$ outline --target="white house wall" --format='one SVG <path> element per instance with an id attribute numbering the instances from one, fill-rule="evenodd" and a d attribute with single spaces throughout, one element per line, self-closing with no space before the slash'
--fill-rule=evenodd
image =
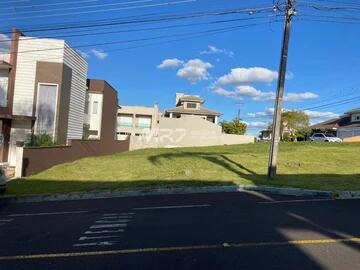
<path id="1" fill-rule="evenodd" d="M 72 77 L 70 98 L 67 139 L 81 139 L 83 135 L 84 112 L 85 106 L 86 88 L 87 70 L 88 66 L 86 61 L 74 50 L 65 43 L 64 59 L 64 63 L 72 69 Z"/>
<path id="2" fill-rule="evenodd" d="M 89 93 L 89 126 L 90 124 L 89 130 L 94 130 L 98 131 L 98 135 L 90 135 L 89 138 L 94 139 L 100 139 L 102 113 L 103 101 L 103 94 L 91 93 Z M 98 103 L 97 107 L 97 111 L 95 115 L 94 110 L 94 102 Z"/>
<path id="3" fill-rule="evenodd" d="M 43 61 L 60 63 L 63 61 L 64 41 L 52 39 L 40 39 L 28 37 L 20 37 L 18 50 L 17 63 L 16 77 L 14 91 L 13 110 L 13 114 L 16 115 L 32 116 L 33 114 L 34 91 L 35 85 L 36 67 L 37 61 Z"/>
<path id="4" fill-rule="evenodd" d="M 29 120 L 13 120 L 12 123 L 11 131 L 10 135 L 9 156 L 9 162 L 11 166 L 15 166 L 16 164 L 16 142 L 19 141 L 26 141 L 31 133 L 31 121 Z"/>

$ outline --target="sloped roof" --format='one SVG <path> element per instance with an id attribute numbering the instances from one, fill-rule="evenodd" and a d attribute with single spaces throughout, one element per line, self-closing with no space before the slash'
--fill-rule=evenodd
<path id="1" fill-rule="evenodd" d="M 346 115 L 339 118 L 331 119 L 311 126 L 311 128 L 316 129 L 337 129 L 341 127 L 348 127 L 356 125 L 359 125 L 360 127 L 360 123 L 351 123 L 351 119 L 350 116 Z"/>
<path id="2" fill-rule="evenodd" d="M 210 110 L 205 108 L 195 109 L 186 109 L 181 106 L 177 107 L 176 107 L 168 109 L 165 112 L 189 114 L 200 115 L 212 115 L 217 116 L 221 115 L 221 113 Z"/>
<path id="3" fill-rule="evenodd" d="M 0 60 L 0 69 L 10 69 L 12 67 L 11 64 L 10 64 L 7 62 L 3 60 Z"/>
<path id="4" fill-rule="evenodd" d="M 203 100 L 201 97 L 189 95 L 188 96 L 184 96 L 179 98 L 180 101 L 191 101 L 204 102 L 204 98 Z"/>
<path id="5" fill-rule="evenodd" d="M 345 113 L 348 114 L 360 113 L 360 108 L 355 108 L 357 109 L 353 109 Z"/>

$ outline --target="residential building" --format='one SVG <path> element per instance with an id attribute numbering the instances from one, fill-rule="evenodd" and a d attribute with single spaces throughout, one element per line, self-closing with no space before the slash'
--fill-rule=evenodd
<path id="1" fill-rule="evenodd" d="M 115 139 L 116 131 L 116 117 L 118 105 L 117 91 L 107 82 L 105 80 L 101 80 L 87 79 L 87 87 L 84 118 L 84 139 L 94 139 L 98 140 L 103 139 L 104 136 L 108 138 Z M 116 108 L 115 111 L 109 108 Z"/>
<path id="2" fill-rule="evenodd" d="M 360 108 L 357 108 L 344 113 L 341 117 L 334 119 L 329 120 L 312 126 L 312 130 L 319 129 L 336 134 L 339 137 L 343 139 L 358 136 L 360 136 Z"/>
<path id="3" fill-rule="evenodd" d="M 25 36 L 19 31 L 14 28 L 12 38 L 10 52 L 1 54 L 0 70 L 0 144 L 0 162 L 9 162 L 12 167 L 16 163 L 15 152 L 17 141 L 26 141 L 30 134 L 48 133 L 58 144 L 66 144 L 69 139 L 81 139 L 83 135 L 83 127 L 86 87 L 87 71 L 88 65 L 78 52 L 69 46 L 64 40 L 56 39 L 29 37 Z"/>
<path id="4" fill-rule="evenodd" d="M 209 121 L 215 124 L 218 124 L 218 120 L 221 113 L 213 111 L 209 109 L 202 107 L 206 100 L 197 95 L 187 95 L 183 93 L 176 93 L 176 107 L 165 110 L 164 117 L 173 118 L 179 118 L 189 116 L 189 115 L 196 116 Z"/>
<path id="5" fill-rule="evenodd" d="M 129 135 L 136 136 L 140 136 L 149 134 L 156 135 L 160 116 L 158 106 L 154 105 L 153 107 L 133 106 L 123 106 L 122 104 L 118 110 L 117 119 L 117 136 L 118 140 L 122 140 L 126 139 Z"/>

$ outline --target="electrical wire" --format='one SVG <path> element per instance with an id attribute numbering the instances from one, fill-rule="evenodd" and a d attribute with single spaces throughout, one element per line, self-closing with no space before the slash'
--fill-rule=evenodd
<path id="1" fill-rule="evenodd" d="M 134 6 L 122 7 L 116 8 L 100 9 L 88 11 L 84 11 L 74 12 L 65 13 L 51 14 L 34 16 L 22 17 L 17 17 L 7 18 L 7 21 L 36 19 L 55 17 L 69 16 L 78 15 L 90 14 L 99 13 L 110 12 L 124 10 L 129 10 L 138 9 L 149 8 L 165 6 L 175 5 L 179 4 L 192 3 L 196 2 L 198 0 L 179 0 L 177 1 L 167 2 L 155 4 L 142 5 Z"/>

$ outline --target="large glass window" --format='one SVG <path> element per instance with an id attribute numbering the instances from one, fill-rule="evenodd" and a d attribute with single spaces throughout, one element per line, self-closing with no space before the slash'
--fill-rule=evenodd
<path id="1" fill-rule="evenodd" d="M 186 107 L 190 109 L 196 109 L 197 108 L 197 104 L 195 103 L 187 103 Z"/>
<path id="2" fill-rule="evenodd" d="M 56 114 L 57 92 L 57 85 L 39 84 L 37 95 L 36 115 L 35 132 L 39 134 L 45 133 L 51 135 L 53 138 L 55 131 L 55 120 Z"/>
<path id="3" fill-rule="evenodd" d="M 8 83 L 8 79 L 0 76 L 0 107 L 7 107 L 7 97 Z"/>
<path id="4" fill-rule="evenodd" d="M 94 101 L 93 104 L 93 114 L 97 114 L 98 112 L 98 101 Z"/>
<path id="5" fill-rule="evenodd" d="M 128 128 L 132 128 L 133 124 L 133 118 L 130 114 L 130 116 L 125 116 L 125 115 L 123 116 L 119 116 L 118 119 L 118 127 Z"/>

